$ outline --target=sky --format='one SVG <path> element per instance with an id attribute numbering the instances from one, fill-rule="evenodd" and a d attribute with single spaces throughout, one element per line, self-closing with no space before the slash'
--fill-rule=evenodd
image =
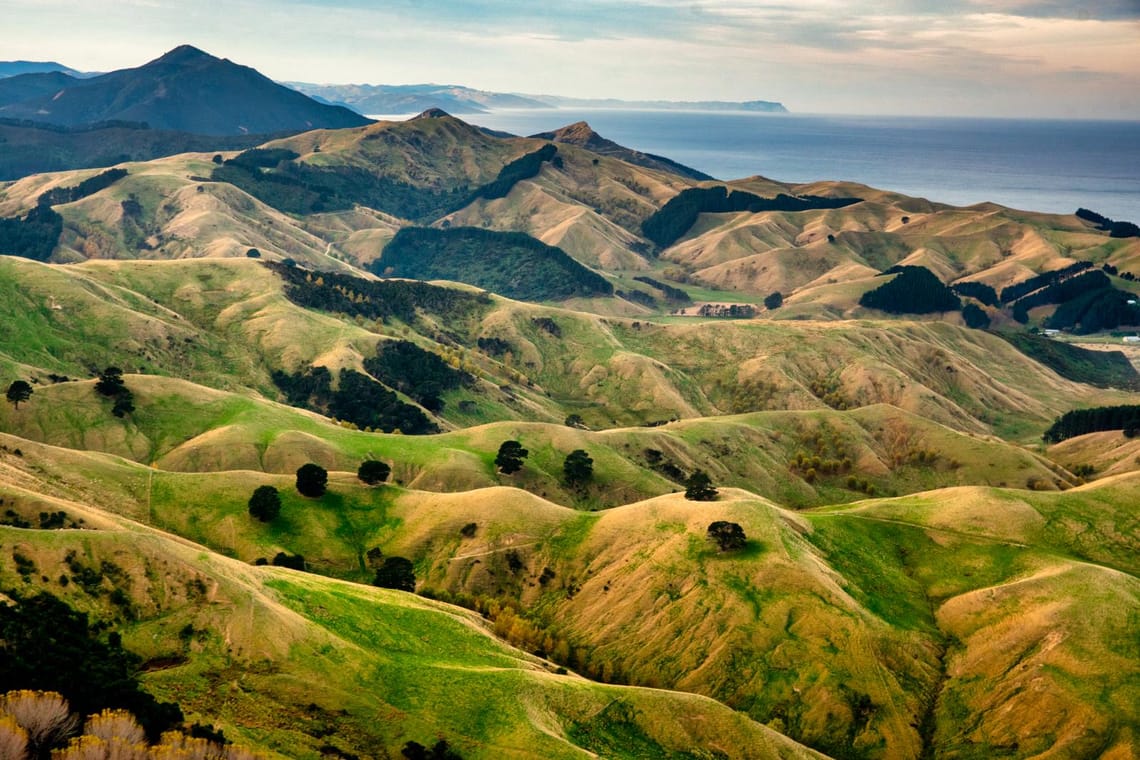
<path id="1" fill-rule="evenodd" d="M 775 100 L 797 113 L 1140 119 L 1140 0 L 578 0 L 550 3 L 509 0 L 223 0 L 0 0 L 0 60 L 52 60 L 88 72 L 137 66 L 183 43 L 252 67 L 277 80 L 321 83 L 458 84 L 492 91 L 631 99 L 704 100 Z"/>

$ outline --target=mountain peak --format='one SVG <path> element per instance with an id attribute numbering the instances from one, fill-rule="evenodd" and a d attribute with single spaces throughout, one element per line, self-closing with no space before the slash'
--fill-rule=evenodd
<path id="1" fill-rule="evenodd" d="M 426 110 L 411 119 L 411 120 L 415 120 L 433 118 L 446 118 L 451 116 L 447 112 L 439 108 L 434 107 Z"/>
<path id="2" fill-rule="evenodd" d="M 149 62 L 152 64 L 176 64 L 183 65 L 203 60 L 217 60 L 216 58 L 198 48 L 188 44 L 183 44 L 169 51 L 153 61 Z"/>

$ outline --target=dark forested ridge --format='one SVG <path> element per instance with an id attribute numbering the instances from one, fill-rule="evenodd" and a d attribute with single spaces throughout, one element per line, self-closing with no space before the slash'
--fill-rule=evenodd
<path id="1" fill-rule="evenodd" d="M 353 424 L 362 429 L 372 429 L 390 433 L 397 430 L 410 435 L 438 433 L 438 426 L 417 407 L 401 401 L 395 393 L 367 375 L 348 369 L 341 369 L 334 390 L 332 374 L 323 365 L 292 373 L 277 371 L 273 373 L 272 379 L 291 405 L 313 410 Z"/>
<path id="2" fill-rule="evenodd" d="M 1044 441 L 1056 443 L 1074 437 L 1093 432 L 1112 430 L 1123 430 L 1127 436 L 1133 437 L 1140 432 L 1140 405 L 1122 405 L 1117 406 L 1075 410 L 1070 411 L 1059 417 L 1043 435 Z"/>
<path id="3" fill-rule="evenodd" d="M 287 298 L 300 306 L 371 319 L 397 318 L 406 322 L 414 321 L 419 310 L 458 320 L 474 310 L 490 304 L 490 299 L 485 295 L 418 282 L 395 280 L 374 281 L 333 272 L 312 272 L 283 263 L 263 262 L 265 266 L 278 274 L 285 282 L 284 292 Z"/>
<path id="4" fill-rule="evenodd" d="M 897 274 L 892 280 L 873 290 L 865 292 L 858 303 L 862 306 L 896 314 L 920 314 L 951 311 L 961 309 L 960 299 L 928 269 L 918 266 L 895 266 L 883 274 Z"/>
<path id="5" fill-rule="evenodd" d="M 861 201 L 857 198 L 829 198 L 814 196 L 793 196 L 779 194 L 773 198 L 764 198 L 751 193 L 735 190 L 730 193 L 725 185 L 709 188 L 691 188 L 681 191 L 642 223 L 642 233 L 649 239 L 662 248 L 668 247 L 679 239 L 692 227 L 700 213 L 783 211 L 795 212 L 816 209 L 828 209 L 841 208 Z"/>
<path id="6" fill-rule="evenodd" d="M 443 229 L 409 227 L 401 229 L 384 249 L 382 257 L 371 264 L 371 270 L 378 275 L 424 279 L 444 279 L 468 283 L 511 298 L 536 301 L 559 300 L 575 297 L 608 296 L 613 294 L 613 286 L 600 275 L 574 260 L 563 251 L 520 232 L 503 232 L 467 227 Z"/>
<path id="7" fill-rule="evenodd" d="M 1140 392 L 1140 375 L 1125 355 L 1118 351 L 1095 351 L 1027 332 L 1017 331 L 1000 331 L 995 333 L 1026 355 L 1043 364 L 1067 379 L 1103 388 L 1117 388 Z"/>
<path id="8" fill-rule="evenodd" d="M 1110 238 L 1140 237 L 1140 226 L 1128 221 L 1116 221 L 1084 208 L 1079 208 L 1074 214 L 1080 218 L 1094 223 L 1100 230 L 1109 232 Z"/>

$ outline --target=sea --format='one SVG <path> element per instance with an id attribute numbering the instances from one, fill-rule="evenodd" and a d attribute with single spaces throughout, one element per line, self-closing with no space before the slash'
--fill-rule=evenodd
<path id="1" fill-rule="evenodd" d="M 960 206 L 989 201 L 1016 209 L 1071 214 L 1082 206 L 1115 220 L 1140 221 L 1140 121 L 1053 120 L 856 116 L 561 108 L 546 110 L 502 110 L 460 116 L 470 123 L 523 136 L 549 131 L 584 119 L 604 137 L 631 148 L 669 158 L 723 180 L 759 175 L 783 182 L 846 180 Z"/>

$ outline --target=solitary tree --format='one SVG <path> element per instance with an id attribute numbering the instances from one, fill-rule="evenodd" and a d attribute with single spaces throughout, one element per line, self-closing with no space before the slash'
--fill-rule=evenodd
<path id="1" fill-rule="evenodd" d="M 564 462 L 563 469 L 565 482 L 569 485 L 576 487 L 582 487 L 593 478 L 593 460 L 585 450 L 577 449 L 568 454 Z"/>
<path id="2" fill-rule="evenodd" d="M 718 493 L 717 489 L 712 486 L 710 477 L 702 469 L 696 469 L 689 477 L 686 481 L 685 498 L 689 500 L 702 501 L 712 501 L 716 500 Z"/>
<path id="3" fill-rule="evenodd" d="M 6 396 L 8 401 L 14 404 L 14 408 L 18 409 L 20 403 L 28 400 L 33 393 L 33 390 L 30 384 L 22 380 L 16 380 L 8 387 Z"/>
<path id="4" fill-rule="evenodd" d="M 328 474 L 325 469 L 314 463 L 306 463 L 297 470 L 296 477 L 296 488 L 298 492 L 305 496 L 314 498 L 322 496 L 325 492 L 327 487 Z"/>
<path id="5" fill-rule="evenodd" d="M 377 569 L 373 584 L 379 587 L 414 592 L 416 580 L 413 563 L 404 557 L 391 556 L 386 558 L 381 566 Z"/>
<path id="6" fill-rule="evenodd" d="M 263 522 L 269 522 L 273 520 L 279 515 L 281 508 L 281 502 L 278 490 L 274 486 L 263 485 L 254 490 L 248 504 L 249 515 Z"/>
<path id="7" fill-rule="evenodd" d="M 522 468 L 524 460 L 529 453 L 527 449 L 523 448 L 520 442 L 516 440 L 507 440 L 501 444 L 494 462 L 501 473 L 510 475 Z"/>
<path id="8" fill-rule="evenodd" d="M 720 551 L 725 552 L 745 548 L 747 541 L 745 534 L 741 526 L 735 523 L 724 521 L 715 521 L 709 525 L 707 530 L 709 538 L 717 544 Z"/>
<path id="9" fill-rule="evenodd" d="M 779 291 L 775 291 L 764 298 L 763 303 L 767 310 L 774 310 L 780 308 L 783 302 L 783 296 Z"/>
<path id="10" fill-rule="evenodd" d="M 366 460 L 359 466 L 357 475 L 359 480 L 369 485 L 374 485 L 385 482 L 388 478 L 392 469 L 387 463 L 376 460 Z"/>

